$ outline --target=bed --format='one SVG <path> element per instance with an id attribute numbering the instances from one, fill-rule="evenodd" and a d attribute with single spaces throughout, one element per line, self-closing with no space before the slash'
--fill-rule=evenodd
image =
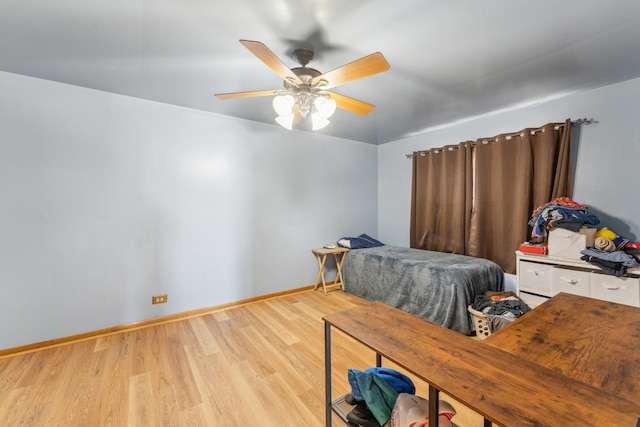
<path id="1" fill-rule="evenodd" d="M 473 323 L 467 308 L 473 302 L 476 295 L 480 295 L 487 291 L 504 291 L 504 273 L 501 267 L 489 260 L 460 255 L 385 245 L 369 248 L 353 249 L 347 254 L 342 271 L 344 281 L 345 291 L 368 300 L 382 302 L 466 335 L 473 333 Z"/>

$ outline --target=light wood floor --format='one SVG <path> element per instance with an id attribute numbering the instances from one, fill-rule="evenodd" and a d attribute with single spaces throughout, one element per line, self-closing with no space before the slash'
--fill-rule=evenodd
<path id="1" fill-rule="evenodd" d="M 0 426 L 208 426 L 324 426 L 324 333 L 322 316 L 362 304 L 363 300 L 337 290 L 325 296 L 321 291 L 304 291 L 190 318 L 32 352 L 0 358 Z M 375 365 L 374 353 L 336 331 L 332 332 L 334 398 L 349 391 L 346 375 L 347 368 L 365 369 Z M 452 420 L 460 427 L 482 426 L 482 418 L 445 396 L 459 412 Z M 417 394 L 428 397 L 426 385 L 416 380 Z M 344 425 L 334 416 L 334 426 Z"/>

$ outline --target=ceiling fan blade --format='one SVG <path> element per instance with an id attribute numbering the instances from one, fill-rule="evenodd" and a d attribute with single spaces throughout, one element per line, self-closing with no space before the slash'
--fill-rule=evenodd
<path id="1" fill-rule="evenodd" d="M 267 46 L 260 42 L 247 40 L 240 40 L 241 45 L 242 44 L 284 80 L 291 79 L 299 84 L 302 82 L 299 77 L 276 56 Z"/>
<path id="2" fill-rule="evenodd" d="M 277 90 L 264 90 L 262 91 L 253 91 L 241 92 L 229 93 L 215 94 L 215 96 L 223 100 L 244 98 L 255 97 L 268 96 L 275 95 L 281 91 Z"/>
<path id="3" fill-rule="evenodd" d="M 336 101 L 336 107 L 345 110 L 361 115 L 366 115 L 372 111 L 376 107 L 374 105 L 352 98 L 333 92 L 325 92 L 333 99 Z"/>
<path id="4" fill-rule="evenodd" d="M 352 62 L 333 70 L 312 79 L 312 84 L 315 85 L 320 83 L 324 80 L 327 84 L 319 84 L 320 89 L 328 89 L 359 79 L 389 70 L 390 66 L 382 54 L 378 52 L 372 54 Z"/>

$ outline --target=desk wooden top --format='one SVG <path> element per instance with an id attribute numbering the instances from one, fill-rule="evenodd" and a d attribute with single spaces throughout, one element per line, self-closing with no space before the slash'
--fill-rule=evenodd
<path id="1" fill-rule="evenodd" d="M 509 353 L 381 303 L 370 303 L 356 308 L 324 316 L 325 322 L 359 341 L 368 347 L 466 405 L 497 425 L 508 427 L 545 426 L 581 426 L 610 425 L 635 427 L 640 415 L 640 408 L 637 403 L 628 401 Z"/>
<path id="2" fill-rule="evenodd" d="M 488 337 L 483 342 L 540 365 L 554 370 L 562 374 L 636 403 L 640 406 L 640 308 L 633 307 L 569 294 L 560 293 L 520 318 L 509 326 Z"/>

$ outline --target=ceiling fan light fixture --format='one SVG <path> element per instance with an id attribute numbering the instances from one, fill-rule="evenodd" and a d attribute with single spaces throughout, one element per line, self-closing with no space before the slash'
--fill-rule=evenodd
<path id="1" fill-rule="evenodd" d="M 300 114 L 305 119 L 310 112 L 312 112 L 313 108 L 314 95 L 307 90 L 302 88 L 298 88 L 296 95 L 296 105 L 298 106 L 298 110 Z"/>
<path id="2" fill-rule="evenodd" d="M 293 125 L 311 113 L 312 130 L 319 130 L 325 127 L 330 123 L 328 119 L 332 116 L 336 109 L 336 101 L 327 95 L 322 95 L 308 91 L 300 90 L 293 94 L 280 94 L 275 96 L 272 102 L 274 110 L 278 115 L 276 122 L 288 130 L 292 130 Z"/>

